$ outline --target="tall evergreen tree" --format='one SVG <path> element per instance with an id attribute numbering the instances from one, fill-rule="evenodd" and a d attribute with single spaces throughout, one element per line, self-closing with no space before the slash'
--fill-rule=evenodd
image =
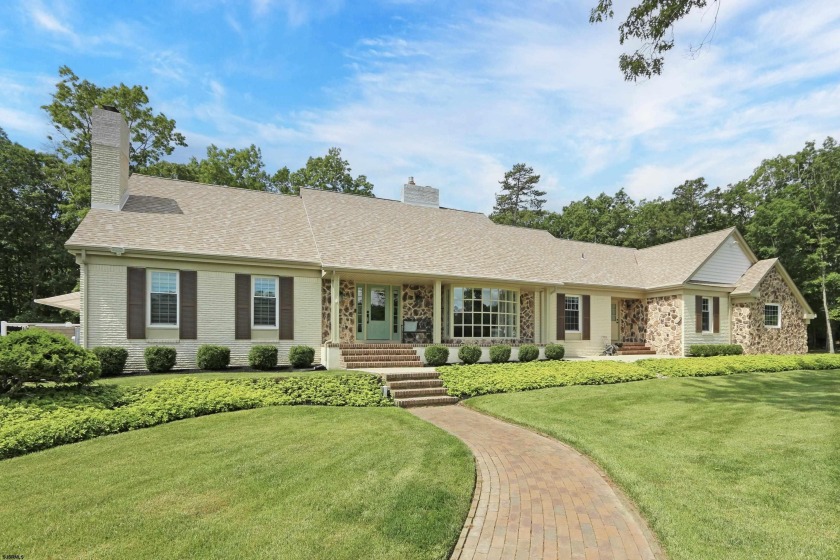
<path id="1" fill-rule="evenodd" d="M 504 175 L 504 179 L 498 183 L 501 185 L 501 192 L 496 195 L 496 202 L 493 212 L 490 217 L 497 223 L 513 225 L 531 226 L 538 222 L 543 212 L 542 208 L 547 199 L 543 198 L 547 192 L 539 190 L 537 186 L 540 180 L 540 175 L 534 174 L 533 168 L 523 163 L 517 163 Z"/>

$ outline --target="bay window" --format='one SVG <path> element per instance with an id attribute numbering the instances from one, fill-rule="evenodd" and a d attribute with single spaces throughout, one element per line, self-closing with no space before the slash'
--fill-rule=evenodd
<path id="1" fill-rule="evenodd" d="M 452 332 L 453 338 L 483 338 L 487 339 L 506 338 L 516 338 L 518 334 L 518 291 L 494 288 L 477 288 L 455 287 L 452 292 L 453 309 Z"/>

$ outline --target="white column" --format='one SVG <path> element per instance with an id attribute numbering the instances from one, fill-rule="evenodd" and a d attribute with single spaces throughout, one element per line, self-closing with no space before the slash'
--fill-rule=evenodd
<path id="1" fill-rule="evenodd" d="M 340 341 L 339 327 L 340 299 L 340 278 L 337 273 L 333 273 L 331 281 L 331 312 L 330 317 L 331 321 L 330 330 L 332 343 L 339 343 Z"/>
<path id="2" fill-rule="evenodd" d="M 433 343 L 437 344 L 441 343 L 442 320 L 441 313 L 442 287 L 440 280 L 435 280 L 433 302 Z"/>

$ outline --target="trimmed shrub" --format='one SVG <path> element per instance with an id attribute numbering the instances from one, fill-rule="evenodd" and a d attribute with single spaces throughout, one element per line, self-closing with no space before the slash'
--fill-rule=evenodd
<path id="1" fill-rule="evenodd" d="M 101 366 L 101 376 L 117 376 L 122 375 L 128 357 L 128 353 L 127 349 L 120 347 L 96 347 L 91 350 L 99 359 Z"/>
<path id="2" fill-rule="evenodd" d="M 477 363 L 481 359 L 482 351 L 480 347 L 476 345 L 464 345 L 459 348 L 458 357 L 463 363 L 468 365 Z"/>
<path id="3" fill-rule="evenodd" d="M 545 346 L 545 356 L 547 360 L 562 360 L 565 354 L 565 349 L 563 345 L 554 343 L 550 343 Z"/>
<path id="4" fill-rule="evenodd" d="M 424 354 L 425 362 L 430 366 L 441 366 L 447 363 L 449 356 L 449 348 L 442 345 L 433 345 L 425 348 Z"/>
<path id="5" fill-rule="evenodd" d="M 383 395 L 378 377 L 366 374 L 316 375 L 280 378 L 205 380 L 190 376 L 163 381 L 151 387 L 131 387 L 100 385 L 78 388 L 38 387 L 26 388 L 13 397 L 0 397 L 0 459 L 11 457 L 64 444 L 90 439 L 98 436 L 143 428 L 181 419 L 222 412 L 281 405 L 372 406 L 389 406 L 393 403 Z"/>
<path id="6" fill-rule="evenodd" d="M 230 348 L 224 346 L 212 345 L 201 345 L 198 349 L 196 357 L 197 368 L 205 370 L 224 370 L 230 365 Z"/>
<path id="7" fill-rule="evenodd" d="M 62 384 L 88 384 L 100 376 L 101 368 L 99 360 L 94 353 L 76 345 L 65 336 L 42 329 L 33 328 L 14 332 L 0 339 L 0 393 L 13 393 L 19 389 L 27 382 L 52 382 Z"/>
<path id="8" fill-rule="evenodd" d="M 306 368 L 311 367 L 314 361 L 315 351 L 312 347 L 304 345 L 291 346 L 289 353 L 289 361 L 294 368 Z"/>
<path id="9" fill-rule="evenodd" d="M 490 359 L 492 363 L 504 363 L 510 361 L 511 350 L 511 346 L 507 345 L 495 345 L 490 347 L 489 352 Z"/>
<path id="10" fill-rule="evenodd" d="M 278 363 L 278 351 L 276 347 L 272 345 L 255 345 L 250 350 L 248 356 L 249 364 L 252 368 L 260 370 L 270 370 L 276 367 Z"/>
<path id="11" fill-rule="evenodd" d="M 738 373 L 773 372 L 804 370 L 840 369 L 840 355 L 822 354 L 807 354 L 803 355 L 753 355 L 731 356 L 716 356 L 705 358 L 661 359 L 641 360 L 635 363 L 651 372 L 670 377 L 695 377 L 725 375 Z"/>
<path id="12" fill-rule="evenodd" d="M 693 345 L 689 347 L 689 354 L 694 357 L 727 356 L 743 354 L 743 349 L 741 345 L 737 344 L 701 344 L 697 345 Z"/>
<path id="13" fill-rule="evenodd" d="M 656 378 L 656 373 L 629 363 L 601 361 L 573 362 L 539 361 L 540 362 L 461 365 L 454 365 L 440 368 L 440 376 L 450 395 L 463 398 L 486 394 L 512 392 L 571 385 L 605 384 Z"/>
<path id="14" fill-rule="evenodd" d="M 144 351 L 144 357 L 147 369 L 151 373 L 162 373 L 170 371 L 175 365 L 177 353 L 175 347 L 157 346 L 149 346 Z"/>
<path id="15" fill-rule="evenodd" d="M 537 360 L 539 356 L 539 349 L 536 345 L 532 344 L 524 344 L 519 347 L 518 356 L 519 362 L 531 362 Z"/>

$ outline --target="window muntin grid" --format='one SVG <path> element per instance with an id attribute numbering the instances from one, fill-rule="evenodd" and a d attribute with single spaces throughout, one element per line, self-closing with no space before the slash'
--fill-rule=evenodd
<path id="1" fill-rule="evenodd" d="M 253 322 L 254 326 L 262 326 L 277 327 L 277 279 L 268 277 L 254 277 L 253 294 Z"/>
<path id="2" fill-rule="evenodd" d="M 518 337 L 518 291 L 495 288 L 478 288 L 456 287 L 453 290 L 453 313 L 452 334 L 454 338 L 483 338 L 487 339 L 508 338 L 512 339 Z"/>
<path id="3" fill-rule="evenodd" d="M 174 271 L 152 271 L 151 276 L 150 299 L 150 325 L 177 325 L 178 321 L 178 297 L 177 282 L 178 274 Z"/>
<path id="4" fill-rule="evenodd" d="M 564 322 L 566 331 L 576 332 L 580 332 L 581 328 L 581 321 L 580 317 L 581 313 L 580 296 L 565 296 L 565 315 Z"/>

